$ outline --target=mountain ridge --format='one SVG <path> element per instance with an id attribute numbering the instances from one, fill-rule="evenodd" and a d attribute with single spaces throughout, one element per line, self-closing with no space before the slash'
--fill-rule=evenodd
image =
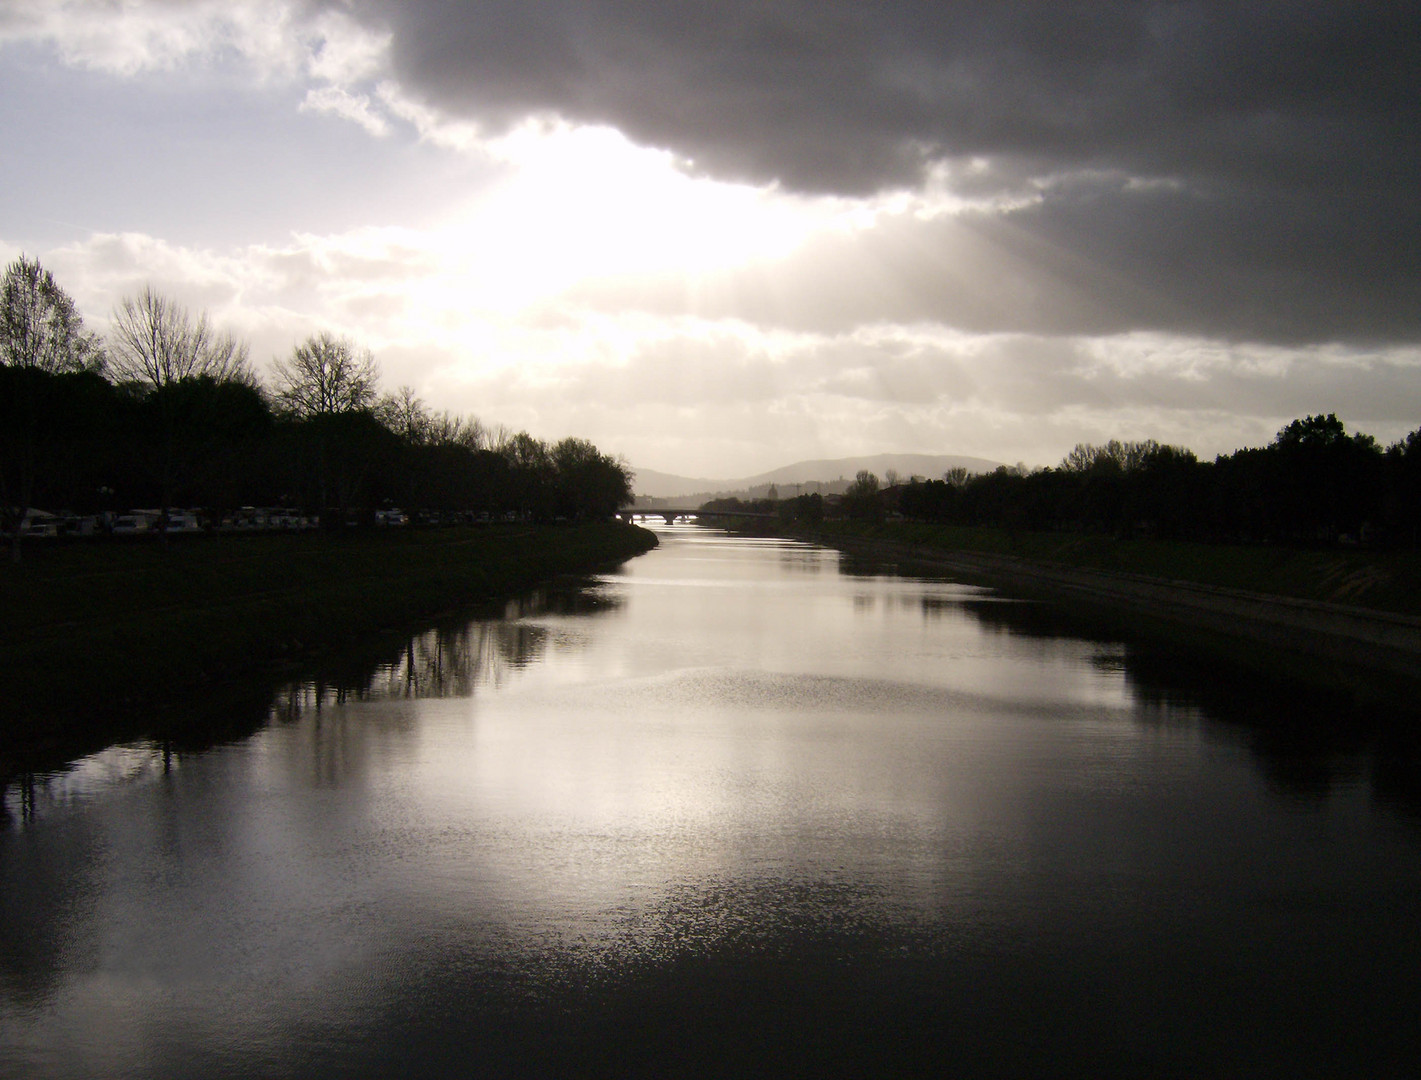
<path id="1" fill-rule="evenodd" d="M 894 453 L 877 454 L 831 459 L 809 459 L 746 477 L 727 479 L 696 478 L 633 467 L 634 477 L 632 487 L 636 495 L 654 498 L 682 498 L 693 495 L 711 497 L 748 492 L 771 485 L 837 485 L 838 481 L 851 482 L 858 471 L 867 469 L 883 480 L 887 471 L 896 471 L 903 479 L 916 475 L 938 480 L 949 469 L 965 468 L 971 473 L 991 472 L 1003 463 L 971 456 Z M 781 497 L 790 497 L 797 492 L 780 490 Z"/>

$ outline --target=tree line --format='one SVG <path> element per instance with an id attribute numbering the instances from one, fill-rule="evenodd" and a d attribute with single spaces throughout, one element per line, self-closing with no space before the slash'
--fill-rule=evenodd
<path id="1" fill-rule="evenodd" d="M 106 337 L 87 331 L 73 301 L 38 260 L 22 256 L 7 266 L 0 282 L 0 511 L 19 555 L 18 517 L 32 506 L 85 515 L 131 507 L 199 507 L 215 520 L 242 506 L 284 506 L 338 526 L 370 520 L 381 506 L 416 507 L 442 517 L 509 516 L 535 520 L 610 518 L 631 495 L 631 471 L 584 439 L 566 438 L 551 445 L 526 433 L 487 428 L 475 418 L 434 412 L 408 387 L 382 394 L 378 365 L 368 349 L 329 333 L 315 333 L 272 364 L 272 381 L 266 385 L 251 364 L 248 344 L 148 286 L 118 303 Z"/>
<path id="2" fill-rule="evenodd" d="M 972 475 L 957 469 L 940 479 L 913 478 L 884 485 L 871 473 L 861 471 L 836 506 L 813 494 L 779 503 L 779 513 L 788 519 L 813 522 L 831 514 L 862 520 L 881 520 L 889 515 L 944 524 L 994 526 L 1011 530 L 1088 532 L 1217 542 L 1322 545 L 1354 543 L 1401 546 L 1421 546 L 1421 428 L 1385 449 L 1367 434 L 1349 434 L 1334 413 L 1297 418 L 1280 430 L 1270 444 L 1202 461 L 1189 449 L 1147 441 L 1079 444 L 1055 467 L 1030 471 L 1003 466 L 991 473 Z"/>

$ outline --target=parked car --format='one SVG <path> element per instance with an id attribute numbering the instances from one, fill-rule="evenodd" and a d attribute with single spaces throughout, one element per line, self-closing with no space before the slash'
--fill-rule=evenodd
<path id="1" fill-rule="evenodd" d="M 71 516 L 64 518 L 60 527 L 60 535 L 89 537 L 95 535 L 99 530 L 99 519 L 95 516 L 90 515 L 86 516 Z"/>
<path id="2" fill-rule="evenodd" d="M 196 514 L 189 511 L 171 511 L 168 516 L 165 531 L 170 534 L 185 534 L 203 532 L 202 527 Z"/>
<path id="3" fill-rule="evenodd" d="M 269 527 L 267 511 L 253 506 L 244 506 L 224 518 L 220 526 L 222 530 L 245 531 L 263 530 Z"/>
<path id="4" fill-rule="evenodd" d="M 63 519 L 56 515 L 33 509 L 27 510 L 20 523 L 19 530 L 22 536 L 36 538 L 50 538 L 58 536 Z"/>
<path id="5" fill-rule="evenodd" d="M 117 516 L 114 520 L 112 528 L 113 535 L 132 535 L 145 534 L 152 531 L 158 516 L 145 513 L 130 513 Z"/>

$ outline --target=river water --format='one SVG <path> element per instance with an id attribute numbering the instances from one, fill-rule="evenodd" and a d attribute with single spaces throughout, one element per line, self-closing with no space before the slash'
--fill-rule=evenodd
<path id="1" fill-rule="evenodd" d="M 1336 732 L 1308 701 L 1285 700 L 1096 632 L 1080 637 L 1047 610 L 949 581 L 901 576 L 802 543 L 739 539 L 685 525 L 660 529 L 662 547 L 604 576 L 520 599 L 503 615 L 423 634 L 352 682 L 286 688 L 256 732 L 196 751 L 146 743 L 113 748 L 6 791 L 0 835 L 0 1072 L 8 1077 L 632 1076 L 855 1075 L 1073 1076 L 1412 1075 L 1421 1064 L 1421 806 L 1409 742 L 1376 730 Z"/>

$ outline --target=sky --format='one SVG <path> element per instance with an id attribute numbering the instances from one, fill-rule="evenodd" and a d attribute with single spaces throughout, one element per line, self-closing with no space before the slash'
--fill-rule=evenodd
<path id="1" fill-rule="evenodd" d="M 478 0 L 0 0 L 0 260 L 38 256 L 100 332 L 120 298 L 149 283 L 249 340 L 259 370 L 318 330 L 345 335 L 374 351 L 388 391 L 407 384 L 431 407 L 553 440 L 575 434 L 643 468 L 700 477 L 742 477 L 804 459 L 896 452 L 958 454 L 1054 466 L 1077 442 L 1154 438 L 1208 457 L 1266 443 L 1293 417 L 1330 412 L 1386 444 L 1421 426 L 1421 11 L 1410 5 L 1285 2 L 1020 3 L 1009 0 Z"/>

